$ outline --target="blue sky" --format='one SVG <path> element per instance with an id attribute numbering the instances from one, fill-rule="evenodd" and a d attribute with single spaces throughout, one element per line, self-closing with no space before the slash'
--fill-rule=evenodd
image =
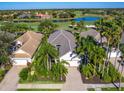
<path id="1" fill-rule="evenodd" d="M 59 8 L 124 8 L 124 2 L 0 2 L 0 10 L 16 9 L 44 9 Z"/>

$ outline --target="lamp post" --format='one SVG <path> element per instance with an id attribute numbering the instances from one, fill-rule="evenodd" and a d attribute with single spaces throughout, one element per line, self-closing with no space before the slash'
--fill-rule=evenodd
<path id="1" fill-rule="evenodd" d="M 59 55 L 60 53 L 60 49 L 61 45 L 56 45 Z M 59 56 L 59 60 L 60 62 L 60 58 Z"/>

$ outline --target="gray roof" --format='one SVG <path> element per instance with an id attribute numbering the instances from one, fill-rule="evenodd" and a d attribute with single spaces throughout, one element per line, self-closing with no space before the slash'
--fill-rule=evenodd
<path id="1" fill-rule="evenodd" d="M 95 38 L 97 40 L 99 40 L 100 36 L 99 32 L 95 31 L 97 30 L 91 29 L 90 30 L 83 32 L 82 31 L 80 35 L 83 37 L 91 36 Z"/>
<path id="2" fill-rule="evenodd" d="M 22 14 L 17 17 L 19 18 L 30 18 L 32 16 L 29 14 Z"/>
<path id="3" fill-rule="evenodd" d="M 49 40 L 48 38 L 48 42 L 52 44 L 52 45 L 56 47 L 56 45 L 60 45 L 59 52 L 60 52 L 60 56 L 62 56 L 70 51 L 73 51 L 76 46 L 75 42 L 75 38 L 72 33 L 71 33 L 67 31 L 62 30 L 60 31 L 56 31 L 50 35 Z"/>

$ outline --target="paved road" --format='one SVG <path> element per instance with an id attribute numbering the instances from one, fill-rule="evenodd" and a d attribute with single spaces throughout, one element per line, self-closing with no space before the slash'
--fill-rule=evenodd
<path id="1" fill-rule="evenodd" d="M 25 67 L 23 66 L 13 66 L 5 76 L 1 83 L 0 84 L 0 91 L 15 91 L 17 87 L 17 85 L 19 78 L 18 73 L 19 75 L 19 73 L 22 69 L 23 68 Z"/>
<path id="2" fill-rule="evenodd" d="M 68 70 L 68 75 L 67 75 L 65 84 L 64 84 L 62 89 L 60 90 L 65 91 L 83 91 L 87 90 L 86 85 L 83 85 L 83 84 L 80 73 L 77 69 L 77 67 L 69 67 Z"/>

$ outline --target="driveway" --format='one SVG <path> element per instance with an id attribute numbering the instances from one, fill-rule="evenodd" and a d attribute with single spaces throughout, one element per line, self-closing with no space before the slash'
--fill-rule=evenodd
<path id="1" fill-rule="evenodd" d="M 19 74 L 18 76 L 19 72 L 26 66 L 13 66 L 8 72 L 5 76 L 3 80 L 1 81 L 0 86 L 0 91 L 15 91 L 16 90 L 19 78 Z"/>
<path id="2" fill-rule="evenodd" d="M 77 68 L 78 67 L 69 67 L 68 70 L 68 75 L 67 75 L 65 84 L 64 84 L 62 89 L 60 90 L 65 91 L 86 91 L 87 89 L 86 85 L 83 84 L 80 73 Z"/>

